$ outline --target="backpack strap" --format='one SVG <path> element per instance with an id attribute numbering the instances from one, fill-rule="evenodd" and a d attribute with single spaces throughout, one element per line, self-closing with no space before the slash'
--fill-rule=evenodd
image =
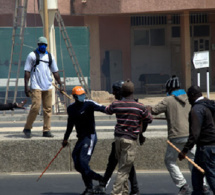
<path id="1" fill-rule="evenodd" d="M 48 51 L 49 64 L 49 69 L 51 67 L 52 61 L 52 57 L 50 53 Z"/>
<path id="2" fill-rule="evenodd" d="M 36 67 L 39 63 L 40 59 L 39 58 L 39 54 L 37 50 L 34 51 L 36 58 L 36 62 L 34 66 L 34 73 L 36 68 Z"/>
<path id="3" fill-rule="evenodd" d="M 48 62 L 46 61 L 40 60 L 38 51 L 37 48 L 34 52 L 36 57 L 36 62 L 33 68 L 34 68 L 34 73 L 36 68 L 36 67 L 39 63 L 39 61 L 41 61 L 45 62 L 49 64 L 49 68 L 50 68 L 53 60 L 52 61 L 52 57 L 50 53 L 48 51 L 48 57 L 49 61 Z"/>

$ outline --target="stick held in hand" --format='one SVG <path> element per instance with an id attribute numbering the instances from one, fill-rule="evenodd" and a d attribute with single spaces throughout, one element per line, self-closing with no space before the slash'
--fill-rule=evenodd
<path id="1" fill-rule="evenodd" d="M 61 151 L 63 148 L 63 146 L 62 146 L 55 156 L 50 162 L 43 172 L 42 173 L 38 178 L 37 181 L 38 182 L 45 172 L 49 167 L 51 164 L 55 159 Z"/>
<path id="2" fill-rule="evenodd" d="M 204 169 L 203 169 L 190 159 L 190 158 L 185 155 L 185 158 L 194 166 L 201 172 L 204 174 L 205 174 L 205 173 Z M 178 152 L 180 153 L 181 151 L 173 144 L 168 140 L 167 139 L 167 143 L 171 146 Z"/>
<path id="3" fill-rule="evenodd" d="M 72 99 L 66 92 L 62 91 L 62 92 L 67 98 Z M 60 90 L 58 86 L 56 84 L 52 83 L 52 84 L 56 89 Z"/>

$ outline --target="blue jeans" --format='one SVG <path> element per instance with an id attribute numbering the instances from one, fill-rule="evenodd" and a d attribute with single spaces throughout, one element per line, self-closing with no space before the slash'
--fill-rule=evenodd
<path id="1" fill-rule="evenodd" d="M 202 146 L 197 148 L 194 162 L 204 169 L 206 178 L 209 185 L 214 194 L 215 194 L 215 146 Z M 201 195 L 203 184 L 203 177 L 204 175 L 198 170 L 194 167 L 193 166 L 192 175 L 192 179 L 193 191 L 192 195 Z"/>
<path id="2" fill-rule="evenodd" d="M 93 186 L 92 180 L 101 180 L 102 176 L 91 170 L 89 164 L 91 157 L 92 154 L 97 141 L 97 137 L 96 134 L 93 134 L 80 139 L 79 138 L 76 144 L 72 153 L 72 157 L 74 162 L 75 168 L 77 171 L 81 173 L 83 181 L 84 181 L 86 188 L 92 188 Z"/>

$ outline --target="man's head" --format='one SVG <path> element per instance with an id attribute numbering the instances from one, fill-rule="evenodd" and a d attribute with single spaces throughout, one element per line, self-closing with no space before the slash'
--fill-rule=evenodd
<path id="1" fill-rule="evenodd" d="M 122 86 L 122 96 L 125 97 L 131 96 L 134 92 L 134 85 L 132 81 L 129 80 L 131 79 L 127 79 L 126 82 L 125 80 Z"/>
<path id="2" fill-rule="evenodd" d="M 166 89 L 166 91 L 169 95 L 173 92 L 172 91 L 178 90 L 176 89 L 180 89 L 180 85 L 179 78 L 174 75 L 168 80 L 167 81 L 165 85 Z"/>
<path id="3" fill-rule="evenodd" d="M 45 53 L 46 51 L 46 50 L 48 43 L 46 37 L 42 37 L 44 36 L 38 38 L 38 40 L 37 45 L 38 43 L 38 48 L 41 53 Z"/>
<path id="4" fill-rule="evenodd" d="M 73 96 L 76 101 L 80 102 L 84 102 L 85 96 L 86 98 L 85 91 L 83 88 L 84 87 L 78 86 L 77 86 L 73 88 L 72 93 Z"/>
<path id="5" fill-rule="evenodd" d="M 117 81 L 113 83 L 112 88 L 112 92 L 115 97 L 115 99 L 120 100 L 122 99 L 122 86 L 124 83 L 124 81 L 120 80 L 121 81 Z"/>
<path id="6" fill-rule="evenodd" d="M 193 105 L 198 98 L 202 96 L 202 93 L 200 87 L 194 85 L 190 87 L 187 91 L 188 99 L 191 105 Z"/>

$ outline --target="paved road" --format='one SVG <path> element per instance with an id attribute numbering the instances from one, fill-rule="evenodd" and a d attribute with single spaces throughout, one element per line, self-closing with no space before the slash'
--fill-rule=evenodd
<path id="1" fill-rule="evenodd" d="M 41 179 L 37 183 L 36 181 L 38 177 L 41 173 L 36 174 L 26 174 L 28 175 L 20 174 L 16 174 L 8 175 L 0 174 L 0 194 L 3 195 L 78 195 L 84 190 L 84 186 L 80 174 L 60 174 L 54 173 L 56 174 L 51 174 L 45 173 Z M 168 173 L 166 172 L 141 172 L 137 173 L 141 195 L 177 195 L 178 190 L 173 183 Z M 110 193 L 112 186 L 113 182 L 111 182 L 115 179 L 113 175 L 110 184 L 107 189 L 107 193 Z M 187 171 L 184 174 L 190 184 L 190 175 Z"/>

